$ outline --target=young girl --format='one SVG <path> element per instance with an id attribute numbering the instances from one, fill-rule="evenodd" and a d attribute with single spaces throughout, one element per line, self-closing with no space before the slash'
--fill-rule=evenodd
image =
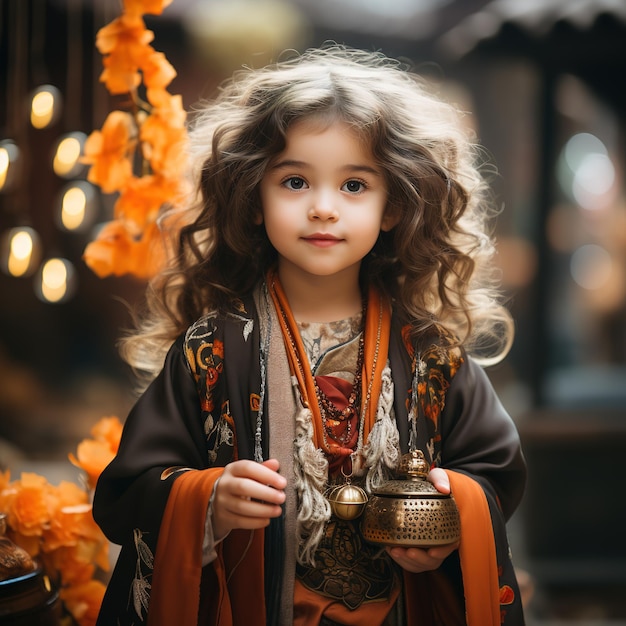
<path id="1" fill-rule="evenodd" d="M 462 131 L 455 110 L 427 93 L 417 77 L 384 56 L 336 47 L 311 51 L 263 70 L 239 72 L 197 118 L 191 136 L 198 197 L 180 234 L 177 261 L 151 283 L 142 325 L 123 345 L 127 361 L 155 377 L 128 417 L 118 455 L 99 478 L 93 512 L 109 539 L 123 546 L 99 616 L 101 625 L 160 624 L 225 624 L 494 625 L 523 625 L 522 609 L 506 539 L 505 522 L 519 504 L 526 470 L 516 430 L 472 354 L 501 359 L 511 343 L 511 320 L 499 303 L 492 273 L 493 243 L 485 231 L 489 214 L 484 183 L 476 167 L 474 147 Z M 328 502 L 329 487 L 348 481 L 369 493 L 392 475 L 401 453 L 421 449 L 432 467 L 428 478 L 443 494 L 452 491 L 461 513 L 461 542 L 430 548 L 381 548 L 363 540 L 358 519 L 340 519 Z"/>

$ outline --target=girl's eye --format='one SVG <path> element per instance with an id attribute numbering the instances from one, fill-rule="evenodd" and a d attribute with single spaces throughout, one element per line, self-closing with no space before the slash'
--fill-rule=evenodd
<path id="1" fill-rule="evenodd" d="M 349 180 L 342 186 L 342 190 L 346 191 L 350 193 L 358 193 L 362 192 L 365 188 L 365 184 L 361 181 L 357 180 Z"/>
<path id="2" fill-rule="evenodd" d="M 289 189 L 295 191 L 304 189 L 307 186 L 305 181 L 301 178 L 296 176 L 292 176 L 283 181 L 283 185 Z"/>

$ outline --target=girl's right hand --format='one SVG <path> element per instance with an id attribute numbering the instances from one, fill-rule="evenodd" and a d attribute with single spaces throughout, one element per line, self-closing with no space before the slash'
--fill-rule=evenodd
<path id="1" fill-rule="evenodd" d="M 236 461 L 227 465 L 217 484 L 213 504 L 212 522 L 215 541 L 219 541 L 234 529 L 256 529 L 268 526 L 271 518 L 278 517 L 282 514 L 281 505 L 285 500 L 284 489 L 287 483 L 286 479 L 278 473 L 279 465 L 277 459 L 270 459 L 260 463 L 249 460 Z"/>

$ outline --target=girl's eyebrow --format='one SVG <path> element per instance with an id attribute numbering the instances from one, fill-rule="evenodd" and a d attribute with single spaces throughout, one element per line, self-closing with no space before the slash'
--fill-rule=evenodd
<path id="1" fill-rule="evenodd" d="M 285 159 L 270 165 L 270 169 L 275 170 L 293 168 L 303 168 L 312 167 L 308 162 L 290 159 Z M 347 164 L 341 167 L 341 171 L 350 172 L 359 172 L 366 173 L 377 176 L 381 176 L 381 172 L 374 167 L 363 164 Z"/>

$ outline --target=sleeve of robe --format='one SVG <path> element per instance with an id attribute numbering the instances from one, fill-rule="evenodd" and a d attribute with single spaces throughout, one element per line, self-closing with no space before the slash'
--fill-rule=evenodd
<path id="1" fill-rule="evenodd" d="M 164 479 L 163 472 L 169 468 L 203 469 L 207 467 L 207 456 L 196 383 L 188 368 L 183 350 L 181 337 L 170 349 L 161 372 L 139 399 L 127 418 L 118 454 L 102 474 L 97 485 L 94 500 L 94 517 L 110 541 L 122 546 L 117 563 L 108 585 L 98 622 L 102 626 L 134 624 L 144 622 L 149 598 L 151 577 L 158 536 L 163 515 L 173 483 L 183 472 L 170 470 Z"/>
<path id="2" fill-rule="evenodd" d="M 474 361 L 467 356 L 452 380 L 446 396 L 446 403 L 441 416 L 441 467 L 447 470 L 464 474 L 481 486 L 485 496 L 492 525 L 497 569 L 500 615 L 500 623 L 512 626 L 522 626 L 524 622 L 521 600 L 510 553 L 505 524 L 519 504 L 523 495 L 526 481 L 526 467 L 522 452 L 518 433 L 514 423 L 500 402 L 484 370 Z M 455 552 L 443 565 L 442 569 L 456 585 L 464 585 L 459 576 L 459 553 Z M 469 583 L 476 585 L 477 581 L 465 582 L 466 601 Z"/>

